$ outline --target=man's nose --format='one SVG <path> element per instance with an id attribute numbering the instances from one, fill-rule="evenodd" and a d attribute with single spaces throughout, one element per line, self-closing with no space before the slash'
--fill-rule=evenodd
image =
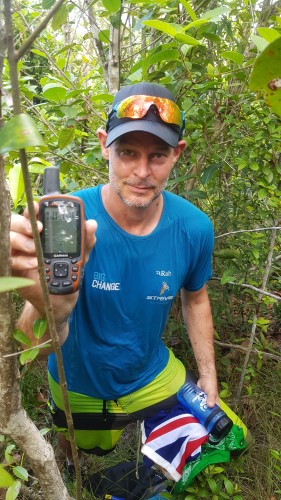
<path id="1" fill-rule="evenodd" d="M 138 160 L 134 170 L 136 175 L 140 178 L 145 178 L 150 175 L 151 171 L 150 163 L 148 158 L 144 155 L 145 156 L 141 156 Z"/>

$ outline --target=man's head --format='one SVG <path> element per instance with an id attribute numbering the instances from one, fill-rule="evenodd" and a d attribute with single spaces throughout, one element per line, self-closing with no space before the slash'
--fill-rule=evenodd
<path id="1" fill-rule="evenodd" d="M 107 134 L 106 147 L 110 146 L 111 143 L 121 136 L 130 132 L 145 132 L 150 133 L 160 138 L 173 148 L 177 146 L 184 130 L 184 116 L 176 104 L 175 99 L 171 92 L 163 86 L 157 84 L 145 82 L 141 82 L 136 84 L 125 86 L 118 91 L 114 99 L 112 109 L 109 115 L 106 128 Z"/>

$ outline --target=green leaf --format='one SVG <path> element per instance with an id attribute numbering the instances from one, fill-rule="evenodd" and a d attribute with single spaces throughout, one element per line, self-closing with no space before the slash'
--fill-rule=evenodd
<path id="1" fill-rule="evenodd" d="M 63 149 L 69 145 L 73 140 L 75 136 L 75 129 L 71 127 L 72 128 L 66 128 L 62 129 L 59 135 L 58 140 L 58 147 L 61 149 Z"/>
<path id="2" fill-rule="evenodd" d="M 14 500 L 18 497 L 20 490 L 21 486 L 21 482 L 17 480 L 8 488 L 6 495 L 6 500 Z"/>
<path id="3" fill-rule="evenodd" d="M 68 18 L 68 9 L 65 4 L 62 4 L 58 10 L 56 12 L 52 20 L 51 26 L 54 31 L 58 30 L 61 26 L 67 22 Z"/>
<path id="4" fill-rule="evenodd" d="M 14 167 L 9 170 L 8 178 L 8 182 L 13 203 L 15 208 L 17 207 L 24 193 L 25 188 L 24 187 L 24 181 L 21 166 L 20 164 L 15 164 Z"/>
<path id="5" fill-rule="evenodd" d="M 174 37 L 174 39 L 185 44 L 193 46 L 200 45 L 202 45 L 203 44 L 191 36 L 181 33 L 177 33 Z"/>
<path id="6" fill-rule="evenodd" d="M 7 292 L 12 290 L 29 286 L 33 285 L 35 282 L 32 280 L 26 278 L 14 277 L 0 277 L 0 293 Z"/>
<path id="7" fill-rule="evenodd" d="M 218 493 L 218 486 L 215 480 L 211 478 L 206 478 L 208 484 L 213 494 L 214 493 Z"/>
<path id="8" fill-rule="evenodd" d="M 10 465 L 14 463 L 14 458 L 12 454 L 13 450 L 15 449 L 15 445 L 13 444 L 9 445 L 8 445 L 5 450 L 5 458 L 6 462 Z"/>
<path id="9" fill-rule="evenodd" d="M 224 485 L 226 490 L 229 495 L 233 495 L 234 493 L 234 487 L 233 483 L 226 478 L 224 480 Z"/>
<path id="10" fill-rule="evenodd" d="M 268 45 L 255 61 L 253 70 L 250 79 L 250 90 L 261 90 L 264 92 L 266 103 L 277 115 L 281 117 L 281 42 L 281 36 Z"/>
<path id="11" fill-rule="evenodd" d="M 37 49 L 32 49 L 31 52 L 42 57 L 46 59 L 48 59 L 46 54 L 43 52 Z"/>
<path id="12" fill-rule="evenodd" d="M 228 7 L 219 7 L 214 9 L 213 9 L 206 12 L 199 18 L 202 19 L 208 19 L 214 21 L 219 20 L 222 15 L 227 14 L 230 10 L 230 8 Z"/>
<path id="13" fill-rule="evenodd" d="M 204 171 L 201 180 L 202 184 L 205 185 L 209 183 L 221 167 L 221 164 L 217 162 L 210 164 Z"/>
<path id="14" fill-rule="evenodd" d="M 120 10 L 121 8 L 121 0 L 102 0 L 102 2 L 105 8 L 108 12 L 116 12 Z"/>
<path id="15" fill-rule="evenodd" d="M 101 42 L 108 44 L 110 43 L 110 30 L 100 30 L 98 34 L 98 37 Z"/>
<path id="16" fill-rule="evenodd" d="M 17 150 L 32 147 L 42 147 L 46 150 L 46 146 L 41 136 L 38 131 L 35 123 L 33 119 L 28 115 L 24 113 L 16 115 L 7 122 L 4 127 L 0 129 L 0 154 L 3 154 L 13 150 Z"/>
<path id="17" fill-rule="evenodd" d="M 168 60 L 177 61 L 179 58 L 179 54 L 177 50 L 175 49 L 169 49 L 171 50 L 167 50 L 161 51 L 156 53 L 151 56 L 149 56 L 144 60 L 142 68 L 143 70 L 143 75 L 146 74 L 150 66 L 159 62 L 168 61 Z"/>
<path id="18" fill-rule="evenodd" d="M 232 267 L 228 268 L 224 271 L 221 279 L 221 283 L 222 285 L 226 284 L 235 280 L 234 271 Z"/>
<path id="19" fill-rule="evenodd" d="M 256 46 L 259 52 L 261 52 L 267 47 L 268 43 L 268 42 L 263 39 L 262 37 L 254 35 L 253 35 L 250 37 L 253 42 Z"/>
<path id="20" fill-rule="evenodd" d="M 38 339 L 40 339 L 42 337 L 46 330 L 47 326 L 47 320 L 45 319 L 36 319 L 33 324 L 32 331 L 33 329 L 34 336 Z"/>
<path id="21" fill-rule="evenodd" d="M 199 19 L 190 23 L 183 28 L 185 32 L 186 31 L 194 27 L 196 27 L 196 28 L 206 24 L 210 21 L 202 19 Z"/>
<path id="22" fill-rule="evenodd" d="M 31 342 L 30 340 L 25 333 L 18 329 L 17 329 L 13 332 L 13 336 L 15 339 L 16 340 L 22 344 L 24 344 L 28 346 L 31 346 Z"/>
<path id="23" fill-rule="evenodd" d="M 243 55 L 235 51 L 224 51 L 220 53 L 221 57 L 225 58 L 232 61 L 237 64 L 241 64 L 243 61 Z"/>
<path id="24" fill-rule="evenodd" d="M 35 348 L 33 349 L 28 351 L 24 351 L 20 356 L 20 364 L 23 365 L 24 365 L 32 361 L 36 358 L 40 351 L 40 349 L 39 348 Z"/>
<path id="25" fill-rule="evenodd" d="M 48 10 L 54 5 L 56 0 L 43 0 L 42 3 L 42 8 Z"/>
<path id="26" fill-rule="evenodd" d="M 196 14 L 189 2 L 186 0 L 181 0 L 181 2 L 187 12 L 192 20 L 193 21 L 195 21 L 197 18 Z"/>
<path id="27" fill-rule="evenodd" d="M 130 3 L 135 4 L 148 4 L 150 7 L 151 3 L 151 0 L 131 0 Z M 154 0 L 154 4 L 162 5 L 166 4 L 166 0 Z"/>
<path id="28" fill-rule="evenodd" d="M 153 20 L 146 20 L 148 21 L 143 21 L 143 24 L 152 28 L 156 29 L 165 33 L 171 36 L 171 37 L 175 37 L 175 35 L 179 32 L 169 23 L 167 23 L 163 21 Z"/>
<path id="29" fill-rule="evenodd" d="M 257 30 L 260 36 L 268 42 L 272 42 L 281 36 L 281 34 L 273 28 L 261 27 L 262 28 L 258 28 Z"/>
<path id="30" fill-rule="evenodd" d="M 268 193 L 266 189 L 263 188 L 259 190 L 258 193 L 258 197 L 259 199 L 263 199 L 267 197 L 268 195 Z"/>
<path id="31" fill-rule="evenodd" d="M 27 481 L 29 475 L 27 471 L 24 467 L 20 466 L 17 466 L 13 468 L 13 472 L 15 476 L 22 480 Z"/>
<path id="32" fill-rule="evenodd" d="M 67 89 L 64 87 L 55 83 L 51 83 L 47 84 L 43 87 L 42 92 L 45 98 L 51 101 L 55 101 L 56 102 L 65 100 Z"/>
<path id="33" fill-rule="evenodd" d="M 7 472 L 5 468 L 0 463 L 0 488 L 6 488 L 10 487 L 14 482 L 14 479 L 9 472 Z"/>

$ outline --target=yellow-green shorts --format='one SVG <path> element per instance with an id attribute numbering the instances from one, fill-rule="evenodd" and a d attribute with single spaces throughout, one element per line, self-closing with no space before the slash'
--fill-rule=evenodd
<path id="1" fill-rule="evenodd" d="M 176 404 L 177 400 L 176 394 L 186 378 L 186 369 L 179 359 L 178 360 L 170 350 L 168 363 L 162 372 L 151 382 L 146 386 L 130 394 L 121 397 L 114 401 L 105 401 L 74 392 L 68 391 L 68 397 L 74 424 L 76 445 L 82 450 L 99 455 L 105 454 L 113 450 L 121 436 L 124 429 L 130 422 L 147 418 L 163 409 L 168 410 Z M 68 440 L 68 434 L 61 388 L 48 373 L 51 394 L 49 404 L 53 419 L 54 427 L 58 432 L 62 432 Z"/>
<path id="2" fill-rule="evenodd" d="M 74 392 L 68 391 L 68 397 L 74 425 L 75 438 L 77 447 L 89 453 L 93 453 L 97 455 L 105 455 L 114 449 L 126 426 L 133 421 L 146 419 L 162 410 L 170 410 L 177 402 L 177 392 L 184 383 L 187 376 L 185 366 L 169 350 L 169 360 L 164 370 L 151 382 L 146 386 L 130 394 L 121 397 L 114 401 L 105 401 Z M 48 373 L 50 392 L 49 406 L 52 414 L 55 431 L 62 432 L 67 439 L 69 439 L 61 388 Z M 243 428 L 244 436 L 249 435 L 246 427 L 241 420 L 222 400 L 220 404 L 222 408 L 235 424 Z"/>

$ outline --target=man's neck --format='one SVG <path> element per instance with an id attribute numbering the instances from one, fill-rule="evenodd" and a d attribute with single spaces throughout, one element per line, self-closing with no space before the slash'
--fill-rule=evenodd
<path id="1" fill-rule="evenodd" d="M 155 228 L 160 220 L 163 208 L 163 196 L 162 194 L 158 197 L 147 207 L 131 207 L 125 204 L 116 192 L 111 188 L 110 184 L 105 184 L 102 189 L 102 199 L 105 209 L 118 226 L 120 226 L 125 232 L 139 236 L 144 236 L 150 234 Z"/>

